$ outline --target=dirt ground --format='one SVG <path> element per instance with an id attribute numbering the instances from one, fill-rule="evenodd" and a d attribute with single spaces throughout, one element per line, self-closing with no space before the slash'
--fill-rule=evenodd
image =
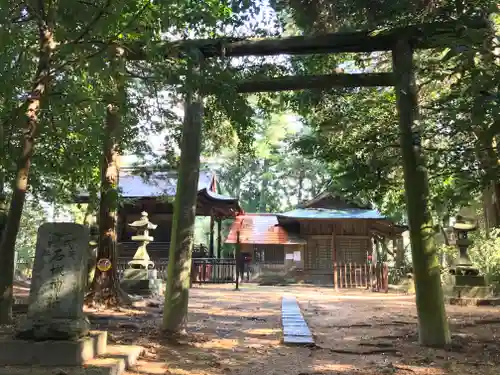
<path id="1" fill-rule="evenodd" d="M 89 311 L 96 328 L 108 330 L 110 342 L 138 344 L 146 347 L 147 351 L 135 370 L 127 375 L 182 374 L 228 374 L 243 375 L 292 374 L 296 375 L 321 374 L 500 374 L 500 308 L 447 306 L 453 337 L 453 344 L 445 350 L 421 348 L 417 343 L 415 302 L 413 296 L 353 291 L 339 293 L 327 288 L 299 287 L 265 287 L 253 285 L 243 285 L 240 291 L 234 291 L 231 285 L 194 287 L 191 291 L 188 335 L 180 341 L 173 342 L 164 338 L 159 329 L 161 322 L 161 306 L 144 301 L 135 308 L 112 313 L 113 319 L 109 319 L 110 311 Z M 288 347 L 281 344 L 280 304 L 282 295 L 295 295 L 317 344 L 311 347 Z"/>

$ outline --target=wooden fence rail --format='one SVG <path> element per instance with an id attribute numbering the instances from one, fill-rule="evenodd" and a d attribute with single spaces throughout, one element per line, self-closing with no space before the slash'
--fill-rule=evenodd
<path id="1" fill-rule="evenodd" d="M 386 263 L 368 264 L 346 263 L 339 263 L 335 262 L 333 266 L 333 276 L 335 289 L 362 288 L 378 292 L 382 291 L 388 293 L 388 267 Z"/>

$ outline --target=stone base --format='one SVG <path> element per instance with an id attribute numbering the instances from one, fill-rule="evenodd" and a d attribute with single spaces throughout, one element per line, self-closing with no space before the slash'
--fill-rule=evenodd
<path id="1" fill-rule="evenodd" d="M 460 297 L 462 298 L 446 296 L 445 298 L 445 302 L 451 305 L 468 306 L 500 306 L 500 298 L 496 297 L 484 298 L 478 298 Z"/>
<path id="2" fill-rule="evenodd" d="M 105 354 L 107 346 L 107 332 L 92 332 L 89 336 L 73 341 L 62 340 L 54 341 L 36 341 L 16 339 L 8 339 L 0 340 L 0 367 L 5 366 L 79 366 L 99 355 Z"/>
<path id="3" fill-rule="evenodd" d="M 486 282 L 484 276 L 462 275 L 455 275 L 454 277 L 453 275 L 454 281 L 454 285 L 458 286 L 479 287 L 484 287 L 486 286 Z"/>
<path id="4" fill-rule="evenodd" d="M 123 279 L 130 280 L 145 280 L 149 279 L 148 269 L 140 269 L 128 268 L 124 270 Z"/>
<path id="5" fill-rule="evenodd" d="M 131 280 L 123 279 L 120 284 L 123 290 L 130 294 L 138 295 L 147 297 L 156 296 L 162 296 L 164 293 L 164 282 L 160 279 Z"/>
<path id="6" fill-rule="evenodd" d="M 43 341 L 52 340 L 68 340 L 73 341 L 89 335 L 90 329 L 90 323 L 87 317 L 82 315 L 79 319 L 67 319 L 50 317 L 50 316 L 33 317 L 28 314 L 27 318 L 19 325 L 16 336 L 18 339 L 25 340 Z"/>
<path id="7" fill-rule="evenodd" d="M 82 315 L 79 319 L 66 319 L 49 317 L 41 317 L 37 318 L 29 316 L 29 313 L 28 316 L 24 321 L 22 321 L 17 330 L 16 338 L 23 340 L 45 341 L 50 340 L 66 340 L 73 341 L 89 335 L 90 331 L 90 323 L 87 317 Z"/>
<path id="8" fill-rule="evenodd" d="M 494 287 L 488 286 L 461 286 L 455 285 L 449 295 L 450 297 L 463 298 L 490 298 L 495 296 Z"/>

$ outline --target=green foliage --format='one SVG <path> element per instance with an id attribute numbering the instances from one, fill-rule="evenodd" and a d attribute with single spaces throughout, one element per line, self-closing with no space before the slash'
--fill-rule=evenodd
<path id="1" fill-rule="evenodd" d="M 416 51 L 421 119 L 419 123 L 420 137 L 429 175 L 429 203 L 432 214 L 438 221 L 476 197 L 499 174 L 499 151 L 492 146 L 500 131 L 498 124 L 500 117 L 497 95 L 500 69 L 498 56 L 494 57 L 493 50 L 499 43 L 491 36 L 471 33 L 464 37 L 464 46 L 454 46 L 438 51 Z M 295 144 L 301 154 L 326 162 L 334 182 L 332 187 L 346 195 L 374 203 L 386 214 L 398 220 L 405 218 L 403 180 L 394 92 L 389 89 L 370 89 L 364 88 L 297 92 L 283 96 L 293 110 L 300 114 L 310 130 L 308 134 L 301 136 Z M 309 2 L 292 1 L 292 17 L 285 18 L 287 23 L 294 22 L 305 33 L 321 31 L 337 31 L 364 28 L 382 29 L 389 26 L 402 26 L 418 22 L 447 20 L 468 16 L 497 12 L 492 18 L 492 34 L 499 31 L 499 15 L 494 1 L 455 2 L 447 1 L 416 3 L 411 1 L 374 3 L 365 1 L 326 3 L 320 0 Z M 334 71 L 391 71 L 391 53 L 376 53 L 362 55 L 342 54 L 326 56 L 296 57 L 292 59 L 293 70 L 298 74 L 328 74 Z M 276 9 L 286 13 L 283 2 L 276 1 Z M 476 48 L 463 47 L 471 42 Z"/>
<path id="2" fill-rule="evenodd" d="M 175 151 L 179 144 L 181 119 L 174 109 L 190 84 L 184 78 L 187 66 L 186 59 L 166 59 L 163 51 L 153 48 L 152 44 L 162 40 L 183 37 L 200 38 L 234 34 L 251 33 L 260 26 L 244 24 L 259 12 L 259 6 L 253 2 L 245 1 L 208 2 L 194 3 L 181 0 L 168 2 L 98 0 L 94 2 L 52 2 L 46 13 L 54 15 L 57 45 L 53 60 L 52 86 L 41 111 L 39 139 L 30 174 L 30 193 L 47 201 L 70 201 L 74 193 L 82 189 L 89 190 L 94 198 L 99 185 L 99 168 L 106 100 L 113 85 L 108 56 L 110 45 L 135 42 L 145 45 L 149 61 L 130 61 L 126 65 L 127 94 L 122 103 L 123 116 L 120 151 L 141 157 L 152 152 L 147 140 L 156 135 L 166 135 L 164 160 L 175 166 L 176 162 Z M 31 81 L 36 69 L 37 39 L 38 35 L 36 7 L 12 4 L 0 10 L 0 34 L 1 64 L 0 74 L 3 84 L 0 90 L 0 172 L 5 169 L 7 185 L 12 182 L 20 147 L 20 125 L 23 111 L 24 93 L 31 88 Z M 195 84 L 212 87 L 218 95 L 208 96 L 205 108 L 206 119 L 204 145 L 207 152 L 214 152 L 227 145 L 236 135 L 239 139 L 240 149 L 244 151 L 252 141 L 252 111 L 244 97 L 234 92 L 232 82 L 245 74 L 251 74 L 252 68 L 236 69 L 226 60 L 206 61 L 204 81 Z"/>
<path id="3" fill-rule="evenodd" d="M 486 231 L 482 230 L 472 235 L 473 245 L 470 247 L 469 252 L 470 258 L 474 265 L 480 270 L 483 275 L 485 275 L 488 282 L 493 283 L 500 284 L 500 228 L 496 228 L 487 233 Z"/>
<path id="4" fill-rule="evenodd" d="M 236 147 L 228 149 L 224 155 L 220 173 L 220 184 L 225 193 L 232 196 L 239 197 L 241 205 L 246 212 L 278 212 L 290 209 L 303 201 L 311 198 L 322 192 L 328 181 L 328 176 L 322 164 L 314 160 L 305 158 L 299 154 L 291 147 L 293 138 L 301 126 L 295 117 L 288 113 L 280 113 L 276 115 L 268 116 L 264 113 L 252 119 L 256 124 L 255 140 L 251 146 L 251 152 L 243 153 Z"/>
<path id="5" fill-rule="evenodd" d="M 38 229 L 47 219 L 46 214 L 42 206 L 37 201 L 31 200 L 26 202 L 26 206 L 22 216 L 19 234 L 16 243 L 16 251 L 19 255 L 17 260 L 20 265 L 20 268 L 27 269 L 31 269 L 33 265 L 36 247 L 37 233 Z"/>

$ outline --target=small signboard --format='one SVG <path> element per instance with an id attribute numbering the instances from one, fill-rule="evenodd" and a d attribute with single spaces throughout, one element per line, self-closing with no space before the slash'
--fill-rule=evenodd
<path id="1" fill-rule="evenodd" d="M 104 272 L 105 272 L 111 269 L 111 262 L 109 259 L 105 258 L 101 258 L 97 263 L 97 267 L 99 271 Z"/>

